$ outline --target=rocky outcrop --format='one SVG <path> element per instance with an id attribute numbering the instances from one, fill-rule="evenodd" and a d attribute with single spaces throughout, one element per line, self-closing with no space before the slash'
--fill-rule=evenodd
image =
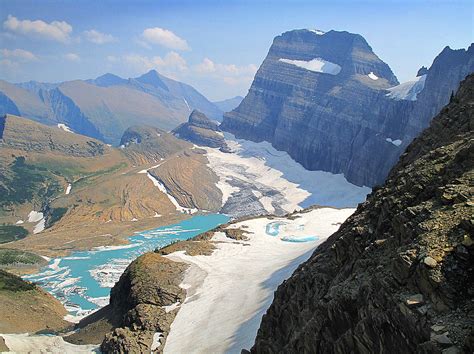
<path id="1" fill-rule="evenodd" d="M 216 148 L 220 148 L 221 151 L 228 152 L 229 150 L 224 138 L 223 134 L 220 130 L 217 123 L 212 121 L 204 114 L 194 109 L 189 117 L 188 122 L 182 124 L 173 131 L 176 136 L 180 138 L 194 143 L 198 145 Z"/>
<path id="2" fill-rule="evenodd" d="M 295 30 L 283 34 L 275 38 L 267 56 L 258 71 L 247 96 L 235 110 L 225 114 L 221 129 L 233 133 L 238 137 L 255 141 L 267 140 L 276 148 L 287 152 L 307 169 L 343 173 L 349 181 L 355 184 L 371 186 L 382 183 L 404 149 L 448 100 L 452 91 L 456 90 L 460 80 L 474 70 L 474 49 L 455 51 L 448 48 L 443 51 L 426 74 L 425 87 L 416 101 L 404 100 L 395 100 L 388 96 L 388 89 L 397 85 L 398 81 L 388 66 L 376 56 L 364 38 L 359 35 L 346 32 L 329 31 Z"/>
<path id="3" fill-rule="evenodd" d="M 129 266 L 111 291 L 110 303 L 109 307 L 116 325 L 113 331 L 105 336 L 100 349 L 105 353 L 128 353 L 132 352 L 139 353 L 150 352 L 152 348 L 154 335 L 160 333 L 160 347 L 162 348 L 172 321 L 175 315 L 174 311 L 167 311 L 165 306 L 169 306 L 184 300 L 186 291 L 178 286 L 182 279 L 182 274 L 188 265 L 174 262 L 155 253 L 147 253 L 136 260 Z"/>
<path id="4" fill-rule="evenodd" d="M 385 185 L 374 189 L 367 199 L 336 233 L 318 248 L 307 262 L 299 266 L 293 275 L 278 288 L 273 303 L 263 318 L 252 353 L 286 352 L 355 353 L 405 353 L 409 352 L 444 353 L 472 352 L 474 348 L 473 316 L 474 280 L 473 214 L 474 150 L 474 74 L 462 83 L 458 93 L 432 122 L 430 127 L 409 146 L 389 175 Z"/>

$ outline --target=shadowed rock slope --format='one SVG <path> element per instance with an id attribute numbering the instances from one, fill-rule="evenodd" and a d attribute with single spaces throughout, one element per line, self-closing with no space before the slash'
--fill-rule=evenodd
<path id="1" fill-rule="evenodd" d="M 473 316 L 474 311 L 473 232 L 474 133 L 474 74 L 463 81 L 457 94 L 433 121 L 430 127 L 408 147 L 382 187 L 375 189 L 368 198 L 334 235 L 318 248 L 309 260 L 298 268 L 293 275 L 278 288 L 273 303 L 263 318 L 252 353 L 282 352 L 359 353 L 398 353 L 421 352 L 439 353 L 443 350 L 473 352 L 474 347 Z"/>

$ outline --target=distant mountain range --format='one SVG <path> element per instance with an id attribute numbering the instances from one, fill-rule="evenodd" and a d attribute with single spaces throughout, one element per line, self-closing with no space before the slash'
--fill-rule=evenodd
<path id="1" fill-rule="evenodd" d="M 378 58 L 364 38 L 357 34 L 335 31 L 293 30 L 276 37 L 264 61 L 258 70 L 248 94 L 238 107 L 231 112 L 225 113 L 221 129 L 230 132 L 243 139 L 271 142 L 276 149 L 286 151 L 306 168 L 344 174 L 349 181 L 358 185 L 374 186 L 383 182 L 388 173 L 408 144 L 428 125 L 430 121 L 449 100 L 451 94 L 457 90 L 460 81 L 474 70 L 474 44 L 467 49 L 453 50 L 447 47 L 438 55 L 429 69 L 422 68 L 412 81 L 400 84 L 388 65 Z"/>
<path id="2" fill-rule="evenodd" d="M 74 131 L 113 144 L 118 144 L 123 133 L 128 127 L 138 124 L 145 124 L 166 130 L 172 130 L 185 121 L 193 109 L 199 109 L 212 119 L 221 121 L 223 111 L 191 86 L 168 78 L 152 70 L 140 77 L 127 79 L 108 73 L 95 79 L 70 81 L 53 84 L 30 81 L 26 83 L 13 84 L 0 80 L 0 113 L 19 115 L 49 125 L 65 124 Z"/>
<path id="3" fill-rule="evenodd" d="M 239 96 L 235 96 L 235 97 L 227 99 L 221 101 L 217 101 L 213 102 L 221 111 L 225 112 L 229 112 L 238 107 L 244 98 L 245 97 Z"/>

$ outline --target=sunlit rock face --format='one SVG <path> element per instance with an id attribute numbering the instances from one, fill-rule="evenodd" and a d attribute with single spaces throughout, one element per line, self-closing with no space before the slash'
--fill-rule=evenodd
<path id="1" fill-rule="evenodd" d="M 390 97 L 390 89 L 400 84 L 388 65 L 379 58 L 361 35 L 344 32 L 331 31 L 326 33 L 314 30 L 292 30 L 275 38 L 267 56 L 258 71 L 246 97 L 234 111 L 225 114 L 221 129 L 231 132 L 238 137 L 256 141 L 268 140 L 277 149 L 286 151 L 306 168 L 344 174 L 349 181 L 355 184 L 371 186 L 382 183 L 391 168 L 410 141 L 424 128 L 428 125 L 431 118 L 449 99 L 451 92 L 456 90 L 460 82 L 472 69 L 472 50 L 454 51 L 448 48 L 443 51 L 430 69 L 422 72 L 423 80 L 414 79 L 418 84 L 410 96 Z M 435 83 L 448 77 L 441 86 Z M 397 145 L 389 141 L 402 141 Z M 436 63 L 447 62 L 443 66 Z"/>

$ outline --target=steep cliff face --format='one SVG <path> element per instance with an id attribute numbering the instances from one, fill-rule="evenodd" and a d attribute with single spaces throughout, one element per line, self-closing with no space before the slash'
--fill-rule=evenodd
<path id="1" fill-rule="evenodd" d="M 18 108 L 12 100 L 10 99 L 4 94 L 0 92 L 0 116 L 3 116 L 7 114 L 18 115 L 20 115 Z"/>
<path id="2" fill-rule="evenodd" d="M 347 179 L 354 184 L 372 186 L 382 182 L 403 150 L 417 133 L 427 126 L 429 120 L 447 101 L 461 79 L 474 70 L 472 49 L 457 51 L 447 49 L 439 56 L 451 58 L 439 60 L 439 65 L 433 64 L 426 77 L 426 88 L 420 96 L 420 103 L 404 99 L 396 100 L 387 96 L 389 88 L 397 86 L 398 82 L 389 67 L 374 54 L 371 48 L 360 35 L 336 31 L 324 32 L 307 30 L 294 30 L 276 37 L 266 58 L 257 73 L 247 96 L 235 110 L 225 114 L 221 128 L 234 134 L 238 137 L 257 141 L 268 140 L 277 149 L 286 151 L 296 160 L 308 169 L 344 173 Z"/>
<path id="3" fill-rule="evenodd" d="M 204 114 L 194 109 L 189 117 L 188 122 L 182 124 L 173 131 L 176 136 L 202 146 L 206 146 L 215 148 L 219 148 L 224 151 L 228 151 L 229 150 L 225 141 L 223 134 L 216 123 L 212 121 Z"/>
<path id="4" fill-rule="evenodd" d="M 408 147 L 382 187 L 376 189 L 338 231 L 316 250 L 310 259 L 299 267 L 293 275 L 278 288 L 273 303 L 263 318 L 252 353 L 280 352 L 362 353 L 375 352 L 405 353 L 410 352 L 424 352 L 437 353 L 449 348 L 449 352 L 472 352 L 474 348 L 473 313 L 474 280 L 473 213 L 474 151 L 474 74 L 462 83 L 458 93 L 433 121 L 430 127 Z"/>
<path id="5" fill-rule="evenodd" d="M 81 111 L 77 105 L 57 88 L 48 91 L 41 89 L 38 94 L 45 104 L 51 111 L 51 116 L 59 123 L 65 123 L 77 133 L 99 139 L 104 140 L 103 136 L 98 130 Z"/>

